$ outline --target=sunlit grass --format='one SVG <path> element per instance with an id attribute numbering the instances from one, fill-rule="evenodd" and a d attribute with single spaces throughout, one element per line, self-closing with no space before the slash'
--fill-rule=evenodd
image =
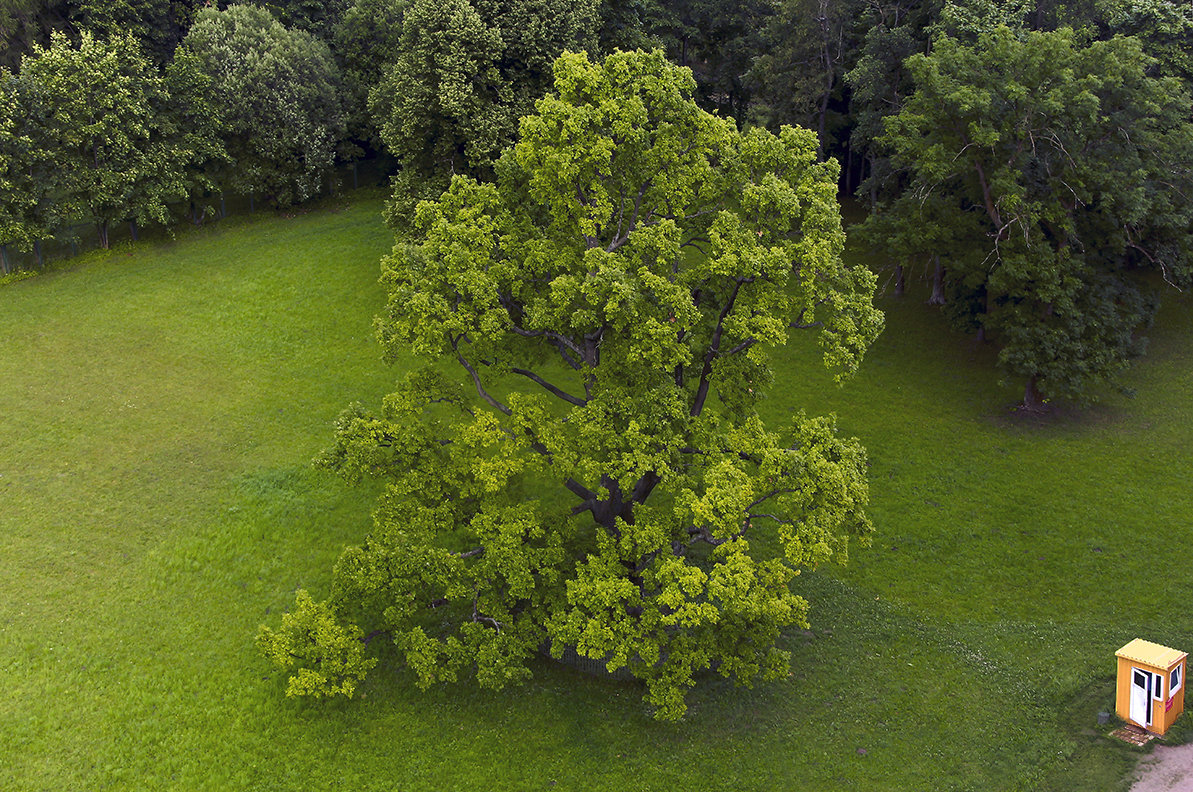
<path id="1" fill-rule="evenodd" d="M 651 722 L 635 685 L 592 678 L 543 660 L 529 685 L 493 694 L 464 684 L 420 693 L 394 663 L 374 673 L 357 700 L 319 704 L 284 699 L 282 682 L 252 647 L 258 624 L 275 624 L 301 585 L 323 594 L 339 550 L 367 532 L 372 498 L 310 468 L 309 460 L 330 441 L 330 421 L 351 400 L 373 406 L 401 372 L 382 366 L 370 323 L 383 304 L 376 261 L 392 244 L 378 217 L 379 200 L 319 212 L 225 224 L 174 241 L 91 255 L 72 267 L 0 288 L 6 337 L 0 350 L 0 789 L 510 789 L 994 790 L 1045 787 L 1105 791 L 1121 784 L 1136 754 L 1107 742 L 1092 725 L 1112 700 L 1113 651 L 1136 635 L 1188 649 L 1193 623 L 1185 608 L 1193 563 L 1180 549 L 1193 512 L 1187 483 L 1193 476 L 1193 314 L 1188 301 L 1170 300 L 1146 357 L 1129 376 L 1139 394 L 1080 414 L 1025 420 L 1010 411 L 1018 389 L 999 387 L 988 352 L 951 333 L 913 297 L 881 299 L 889 325 L 856 379 L 837 390 L 803 338 L 778 353 L 779 376 L 765 410 L 776 422 L 795 409 L 838 413 L 841 430 L 859 436 L 870 449 L 875 546 L 854 551 L 849 566 L 806 573 L 796 582 L 813 604 L 813 630 L 786 635 L 794 672 L 783 682 L 746 691 L 714 679 L 691 695 L 689 718 L 674 727 Z"/>

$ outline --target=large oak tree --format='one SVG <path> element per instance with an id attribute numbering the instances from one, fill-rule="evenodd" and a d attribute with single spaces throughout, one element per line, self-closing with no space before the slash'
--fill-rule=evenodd
<path id="1" fill-rule="evenodd" d="M 361 637 L 391 635 L 422 686 L 472 673 L 483 686 L 499 687 L 528 677 L 530 659 L 546 646 L 556 658 L 568 648 L 641 678 L 658 717 L 679 718 L 695 674 L 710 668 L 743 684 L 787 674 L 789 656 L 775 645 L 783 628 L 807 624 L 808 604 L 793 588 L 799 569 L 845 558 L 850 538 L 867 539 L 865 452 L 855 440 L 836 437 L 833 419 L 792 415 L 775 427 L 763 424 L 756 407 L 773 379 L 768 353 L 796 330 L 818 331 L 827 365 L 851 373 L 882 327 L 869 271 L 843 265 L 835 162 L 817 162 L 815 134 L 802 129 L 738 132 L 734 124 L 696 107 L 692 74 L 655 54 L 617 53 L 600 64 L 570 53 L 555 63 L 555 89 L 521 125 L 519 141 L 498 161 L 496 184 L 458 176 L 439 200 L 420 205 L 411 241 L 383 262 L 390 301 L 378 329 L 390 357 L 413 353 L 427 365 L 410 373 L 377 414 L 354 406 L 339 419 L 337 442 L 324 461 L 352 480 L 367 475 L 386 482 L 371 535 L 340 558 L 330 599 L 319 603 L 304 592 L 278 631 L 263 629 L 262 645 L 291 675 L 289 694 L 350 693 L 375 661 Z"/>

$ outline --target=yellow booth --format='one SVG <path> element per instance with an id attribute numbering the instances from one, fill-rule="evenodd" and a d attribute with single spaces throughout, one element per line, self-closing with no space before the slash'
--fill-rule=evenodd
<path id="1" fill-rule="evenodd" d="M 1135 639 L 1117 651 L 1118 665 L 1116 700 L 1116 712 L 1123 719 L 1157 734 L 1163 735 L 1183 711 L 1185 670 L 1187 654 L 1161 645 L 1140 639 Z"/>

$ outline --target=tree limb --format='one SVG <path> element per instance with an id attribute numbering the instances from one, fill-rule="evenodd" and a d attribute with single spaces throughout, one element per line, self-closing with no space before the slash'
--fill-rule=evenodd
<path id="1" fill-rule="evenodd" d="M 471 376 L 473 380 L 478 393 L 486 402 L 506 415 L 512 415 L 512 411 L 489 394 L 484 388 L 478 373 L 468 362 L 459 351 L 459 342 L 464 336 L 451 339 L 452 348 L 457 352 L 457 359 Z"/>
<path id="2" fill-rule="evenodd" d="M 698 389 L 690 411 L 690 416 L 695 417 L 700 416 L 707 398 L 710 381 L 712 362 L 718 353 L 725 319 L 732 310 L 741 287 L 745 281 L 738 279 L 735 283 L 734 289 L 720 315 L 711 339 L 709 348 L 702 367 Z"/>
<path id="3" fill-rule="evenodd" d="M 576 397 L 569 394 L 530 371 L 522 368 L 512 367 L 511 372 L 524 376 L 543 387 L 554 395 L 573 405 L 581 407 L 588 405 L 587 400 Z"/>

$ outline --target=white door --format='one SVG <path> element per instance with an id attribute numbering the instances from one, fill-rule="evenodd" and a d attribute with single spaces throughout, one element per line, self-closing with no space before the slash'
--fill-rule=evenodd
<path id="1" fill-rule="evenodd" d="M 1132 676 L 1130 696 L 1130 719 L 1140 726 L 1146 726 L 1151 725 L 1151 697 L 1150 693 L 1151 673 L 1132 667 Z"/>

